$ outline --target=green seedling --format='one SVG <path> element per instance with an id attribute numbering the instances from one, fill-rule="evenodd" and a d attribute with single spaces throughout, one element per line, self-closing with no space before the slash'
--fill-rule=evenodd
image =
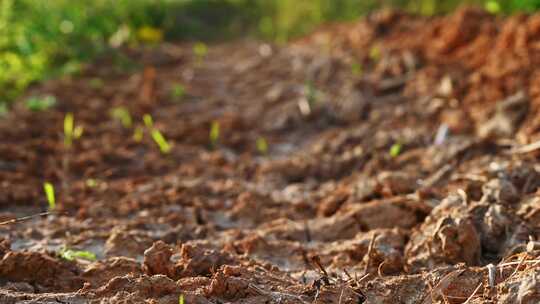
<path id="1" fill-rule="evenodd" d="M 389 151 L 390 156 L 394 158 L 398 156 L 402 151 L 402 147 L 401 143 L 396 143 L 392 145 Z"/>
<path id="2" fill-rule="evenodd" d="M 381 49 L 379 45 L 373 45 L 370 49 L 369 54 L 369 58 L 374 61 L 376 62 L 380 60 L 381 58 Z"/>
<path id="3" fill-rule="evenodd" d="M 268 152 L 268 144 L 265 138 L 264 137 L 260 137 L 256 140 L 256 144 L 257 150 L 260 154 L 267 154 Z"/>
<path id="4" fill-rule="evenodd" d="M 219 140 L 220 134 L 220 123 L 217 121 L 213 121 L 211 125 L 210 131 L 209 134 L 209 138 L 211 146 L 214 147 L 216 146 Z"/>
<path id="5" fill-rule="evenodd" d="M 30 110 L 34 112 L 38 112 L 46 110 L 52 107 L 56 104 L 56 99 L 54 96 L 48 95 L 47 96 L 41 97 L 32 97 L 26 100 L 25 103 L 26 107 Z"/>
<path id="6" fill-rule="evenodd" d="M 84 130 L 82 126 L 75 126 L 73 113 L 70 112 L 65 115 L 64 122 L 64 143 L 65 147 L 69 148 L 71 147 L 74 140 L 80 138 L 82 135 Z"/>
<path id="7" fill-rule="evenodd" d="M 351 66 L 351 71 L 354 76 L 361 76 L 363 72 L 363 68 L 361 64 L 357 62 L 353 62 Z"/>
<path id="8" fill-rule="evenodd" d="M 72 261 L 76 259 L 80 259 L 89 261 L 93 261 L 97 260 L 96 254 L 92 252 L 88 251 L 81 251 L 73 250 L 65 248 L 62 248 L 59 253 L 60 257 L 66 260 L 71 261 Z"/>
<path id="9" fill-rule="evenodd" d="M 182 294 L 180 294 L 178 302 L 180 304 L 185 304 L 184 295 Z"/>
<path id="10" fill-rule="evenodd" d="M 207 45 L 201 42 L 198 42 L 194 44 L 193 48 L 193 52 L 195 55 L 197 62 L 201 63 L 204 59 L 206 56 L 208 52 L 208 48 Z"/>
<path id="11" fill-rule="evenodd" d="M 182 99 L 185 95 L 185 89 L 183 85 L 179 84 L 174 84 L 171 89 L 171 96 L 173 99 L 178 101 L 178 100 Z"/>
<path id="12" fill-rule="evenodd" d="M 142 140 L 144 131 L 142 127 L 141 126 L 137 126 L 134 130 L 133 137 L 134 141 L 139 142 L 143 141 Z"/>
<path id="13" fill-rule="evenodd" d="M 96 179 L 90 178 L 85 181 L 86 186 L 90 188 L 94 188 L 98 186 L 98 181 Z"/>
<path id="14" fill-rule="evenodd" d="M 46 197 L 50 211 L 54 210 L 56 205 L 55 196 L 54 186 L 50 183 L 49 182 L 45 182 L 43 186 Z"/>
<path id="15" fill-rule="evenodd" d="M 128 109 L 124 107 L 114 107 L 110 112 L 110 114 L 112 118 L 120 121 L 124 128 L 129 129 L 127 128 L 131 128 L 133 123 L 132 118 Z"/>
<path id="16" fill-rule="evenodd" d="M 153 128 L 153 124 L 154 125 L 152 116 L 149 114 L 144 114 L 143 117 L 143 121 L 145 126 L 150 129 Z"/>
<path id="17" fill-rule="evenodd" d="M 170 152 L 171 148 L 170 144 L 168 142 L 159 130 L 155 129 L 151 130 L 151 135 L 153 139 L 158 146 L 162 154 L 167 154 Z"/>
<path id="18" fill-rule="evenodd" d="M 501 12 L 501 6 L 499 2 L 500 1 L 490 0 L 492 1 L 487 1 L 485 4 L 485 10 L 492 14 L 497 14 Z"/>

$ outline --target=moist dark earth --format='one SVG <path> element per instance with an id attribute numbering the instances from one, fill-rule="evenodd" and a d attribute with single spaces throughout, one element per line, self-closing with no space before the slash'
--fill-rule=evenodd
<path id="1" fill-rule="evenodd" d="M 52 95 L 58 100 L 54 108 L 32 113 L 21 100 L 0 123 L 0 222 L 48 211 L 43 182 L 54 184 L 57 206 L 49 215 L 0 224 L 0 303 L 182 303 L 286 303 L 540 303 L 540 162 L 540 26 L 540 15 L 494 16 L 475 8 L 463 8 L 449 16 L 421 17 L 393 11 L 380 11 L 355 22 L 325 26 L 308 36 L 283 46 L 250 40 L 210 44 L 207 56 L 194 55 L 192 43 L 121 49 L 125 67 L 119 68 L 114 55 L 105 55 L 74 77 L 52 80 L 30 89 L 25 97 Z M 63 119 L 70 111 L 84 131 L 69 149 L 64 143 Z M 65 260 L 64 249 L 93 252 L 97 260 Z M 171 146 L 170 153 L 161 153 L 150 132 L 158 129 Z M 133 123 L 124 125 L 109 113 L 120 106 L 129 111 Z M 142 117 L 148 113 L 153 119 L 153 127 L 144 126 Z M 186 94 L 171 94 L 181 84 Z"/>

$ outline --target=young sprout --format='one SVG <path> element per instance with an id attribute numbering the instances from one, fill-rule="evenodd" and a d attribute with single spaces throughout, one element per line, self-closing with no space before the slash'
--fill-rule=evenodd
<path id="1" fill-rule="evenodd" d="M 205 58 L 208 52 L 208 48 L 207 45 L 201 42 L 198 42 L 194 44 L 193 49 L 193 53 L 195 54 L 197 62 L 201 63 L 204 59 Z"/>
<path id="2" fill-rule="evenodd" d="M 369 58 L 374 61 L 376 62 L 380 60 L 381 56 L 381 49 L 379 45 L 375 44 L 370 49 L 369 54 Z"/>
<path id="3" fill-rule="evenodd" d="M 355 61 L 355 62 L 352 63 L 351 67 L 351 71 L 354 76 L 361 76 L 363 72 L 363 68 L 361 64 Z"/>
<path id="4" fill-rule="evenodd" d="M 180 293 L 178 303 L 181 304 L 185 304 L 184 296 L 185 295 L 181 294 Z"/>
<path id="5" fill-rule="evenodd" d="M 402 150 L 402 144 L 398 142 L 399 143 L 394 143 L 391 147 L 389 151 L 390 156 L 393 158 L 397 157 L 401 152 Z"/>
<path id="6" fill-rule="evenodd" d="M 185 93 L 185 89 L 183 85 L 179 84 L 174 84 L 171 89 L 171 97 L 175 100 L 177 101 L 182 99 L 184 97 Z"/>
<path id="7" fill-rule="evenodd" d="M 211 125 L 210 131 L 209 134 L 209 138 L 211 146 L 214 147 L 216 146 L 219 140 L 220 134 L 220 123 L 217 121 L 213 121 Z"/>
<path id="8" fill-rule="evenodd" d="M 77 139 L 81 137 L 84 131 L 82 126 L 75 126 L 74 123 L 74 118 L 73 113 L 70 112 L 65 115 L 64 122 L 64 145 L 68 148 L 70 148 L 72 144 L 74 139 Z"/>
<path id="9" fill-rule="evenodd" d="M 94 261 L 98 258 L 95 256 L 97 255 L 92 252 L 88 251 L 80 251 L 68 249 L 64 247 L 60 250 L 59 254 L 61 258 L 66 259 L 64 260 L 72 261 L 76 259 L 80 259 L 90 261 Z"/>
<path id="10" fill-rule="evenodd" d="M 90 178 L 85 181 L 86 186 L 90 188 L 94 188 L 98 186 L 98 181 L 96 179 Z"/>
<path id="11" fill-rule="evenodd" d="M 137 142 L 141 142 L 142 140 L 144 131 L 142 127 L 141 126 L 137 126 L 134 130 L 133 139 Z"/>
<path id="12" fill-rule="evenodd" d="M 56 205 L 55 196 L 54 186 L 50 183 L 49 182 L 45 182 L 43 186 L 44 190 L 47 200 L 49 208 L 50 211 L 54 210 Z"/>
<path id="13" fill-rule="evenodd" d="M 167 141 L 160 131 L 156 129 L 153 129 L 151 132 L 151 136 L 158 146 L 162 154 L 167 154 L 170 152 L 171 148 L 170 144 Z"/>
<path id="14" fill-rule="evenodd" d="M 47 96 L 41 97 L 32 97 L 26 100 L 25 103 L 26 107 L 30 110 L 34 112 L 37 112 L 46 110 L 52 107 L 56 104 L 56 99 L 54 96 L 48 95 Z"/>
<path id="15" fill-rule="evenodd" d="M 261 154 L 267 154 L 268 152 L 268 144 L 265 138 L 263 137 L 259 137 L 258 139 L 257 137 L 256 143 L 257 151 Z"/>
<path id="16" fill-rule="evenodd" d="M 123 126 L 123 127 L 127 129 L 132 127 L 133 121 L 132 123 L 132 118 L 130 114 L 128 109 L 120 106 L 121 107 L 116 107 L 111 110 L 110 114 L 112 118 L 120 121 Z"/>
<path id="17" fill-rule="evenodd" d="M 490 0 L 485 3 L 485 10 L 492 14 L 497 14 L 501 12 L 501 6 L 499 2 L 499 1 L 494 0 Z"/>
<path id="18" fill-rule="evenodd" d="M 149 114 L 144 114 L 143 117 L 143 121 L 146 127 L 150 129 L 153 128 L 153 119 L 151 115 Z"/>

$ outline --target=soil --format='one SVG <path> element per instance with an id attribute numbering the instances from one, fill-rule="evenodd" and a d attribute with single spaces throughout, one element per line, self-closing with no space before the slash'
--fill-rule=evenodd
<path id="1" fill-rule="evenodd" d="M 43 182 L 54 183 L 57 207 L 50 215 L 0 224 L 0 303 L 180 303 L 264 303 L 540 303 L 540 205 L 538 191 L 540 184 L 539 147 L 540 131 L 540 15 L 497 17 L 476 9 L 464 8 L 451 15 L 427 18 L 391 11 L 377 12 L 357 22 L 327 26 L 302 39 L 280 46 L 249 40 L 211 45 L 205 58 L 195 56 L 189 43 L 120 50 L 132 64 L 120 70 L 111 56 L 105 56 L 74 77 L 52 80 L 31 89 L 27 96 L 56 95 L 57 106 L 42 112 L 30 112 L 21 101 L 0 123 L 0 220 L 6 221 L 47 211 Z M 75 124 L 84 127 L 84 134 L 69 148 L 64 144 L 63 121 L 67 112 L 74 112 Z M 63 259 L 61 248 L 95 253 L 96 261 Z M 122 106 L 129 111 L 134 124 L 125 126 L 109 114 L 113 108 Z M 170 153 L 161 153 L 149 130 L 159 130 L 171 145 Z M 153 128 L 143 126 L 143 114 L 152 115 Z M 171 93 L 180 83 L 186 89 L 183 97 Z M 141 141 L 133 137 L 136 129 L 143 130 Z"/>

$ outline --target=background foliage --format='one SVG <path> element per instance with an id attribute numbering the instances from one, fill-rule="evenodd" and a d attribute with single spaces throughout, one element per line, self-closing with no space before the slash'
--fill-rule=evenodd
<path id="1" fill-rule="evenodd" d="M 14 99 L 31 84 L 49 77 L 55 77 L 59 75 L 76 73 L 84 63 L 99 55 L 123 45 L 130 45 L 159 43 L 163 40 L 205 40 L 228 39 L 238 35 L 248 34 L 281 42 L 305 33 L 324 22 L 333 21 L 351 20 L 378 8 L 387 6 L 398 7 L 416 13 L 429 15 L 449 11 L 462 4 L 469 4 L 486 6 L 496 13 L 511 13 L 517 10 L 531 12 L 540 8 L 540 0 L 354 0 L 311 0 L 307 1 L 287 0 L 50 0 L 0 0 L 0 104 Z"/>

